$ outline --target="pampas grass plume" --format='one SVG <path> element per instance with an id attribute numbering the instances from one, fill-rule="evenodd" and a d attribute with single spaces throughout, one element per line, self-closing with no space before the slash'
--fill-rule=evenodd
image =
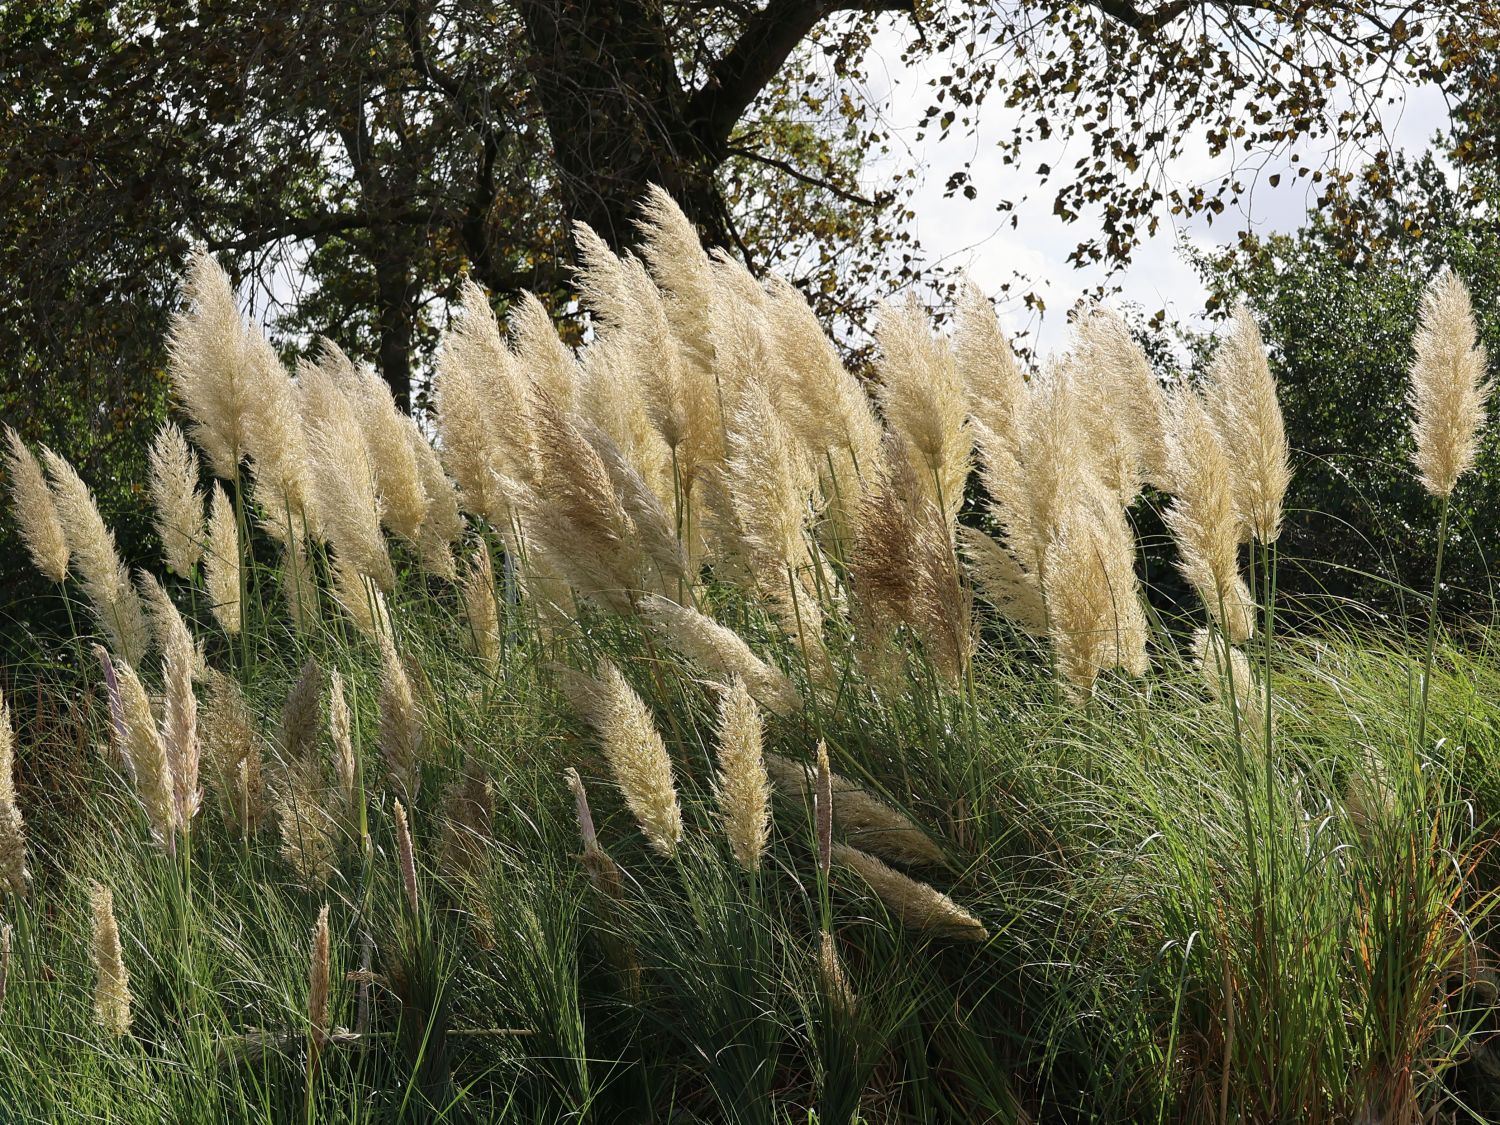
<path id="1" fill-rule="evenodd" d="M 788 677 L 756 654 L 739 634 L 698 611 L 660 596 L 649 596 L 641 601 L 641 612 L 672 647 L 708 672 L 725 681 L 740 680 L 756 702 L 777 715 L 792 716 L 803 710 L 803 699 Z"/>
<path id="2" fill-rule="evenodd" d="M 936 932 L 956 940 L 985 942 L 989 935 L 982 922 L 952 899 L 929 885 L 912 879 L 892 869 L 871 855 L 844 844 L 835 844 L 832 850 L 834 861 L 856 872 L 894 915 L 909 928 Z"/>
<path id="3" fill-rule="evenodd" d="M 672 856 L 683 837 L 683 825 L 669 754 L 646 706 L 613 663 L 605 663 L 601 680 L 600 735 L 605 756 L 621 793 L 651 847 L 661 855 Z"/>
<path id="4" fill-rule="evenodd" d="M 168 569 L 180 576 L 189 576 L 202 556 L 205 536 L 204 504 L 199 485 L 199 464 L 183 433 L 175 424 L 166 423 L 159 430 L 149 449 L 149 489 L 155 512 L 154 526 L 162 543 L 164 558 Z"/>
<path id="5" fill-rule="evenodd" d="M 336 669 L 330 673 L 329 702 L 329 729 L 333 752 L 333 766 L 346 804 L 351 813 L 355 812 L 359 802 L 357 764 L 352 735 L 352 718 L 341 673 Z"/>
<path id="6" fill-rule="evenodd" d="M 51 581 L 61 583 L 66 581 L 70 552 L 55 502 L 44 477 L 40 464 L 13 428 L 6 426 L 8 448 L 5 463 L 13 500 L 13 509 L 20 535 L 38 570 Z"/>
<path id="7" fill-rule="evenodd" d="M 736 676 L 721 700 L 718 724 L 718 799 L 726 833 L 733 855 L 742 868 L 750 872 L 758 870 L 770 831 L 770 785 L 763 757 L 763 727 L 759 711 L 743 680 Z"/>
<path id="8" fill-rule="evenodd" d="M 316 1068 L 319 1055 L 329 1039 L 331 968 L 331 939 L 329 921 L 329 907 L 326 903 L 321 908 L 312 932 L 309 961 L 308 1007 L 310 1048 L 310 1066 Z"/>
<path id="9" fill-rule="evenodd" d="M 1413 340 L 1414 357 L 1410 369 L 1409 401 L 1413 412 L 1414 459 L 1424 487 L 1435 497 L 1450 496 L 1459 477 L 1472 466 L 1477 445 L 1477 434 L 1485 419 L 1485 405 L 1494 385 L 1486 376 L 1487 354 L 1479 342 L 1468 289 L 1453 271 L 1445 269 L 1430 285 L 1423 297 L 1419 328 Z"/>
<path id="10" fill-rule="evenodd" d="M 488 547 L 482 542 L 468 563 L 461 591 L 472 649 L 487 669 L 493 672 L 498 665 L 501 652 L 500 626 L 495 591 L 495 577 Z"/>
<path id="11" fill-rule="evenodd" d="M 381 679 L 379 699 L 379 743 L 393 788 L 409 800 L 415 797 L 421 785 L 422 752 L 425 736 L 421 716 L 405 666 L 389 637 L 382 634 L 379 640 L 381 659 Z"/>
<path id="12" fill-rule="evenodd" d="M 404 895 L 414 917 L 419 909 L 419 895 L 413 842 L 406 810 L 400 800 L 393 801 L 398 864 Z"/>
<path id="13" fill-rule="evenodd" d="M 146 811 L 154 836 L 169 854 L 175 853 L 174 833 L 178 823 L 175 784 L 170 756 L 158 731 L 148 696 L 137 674 L 127 661 L 116 660 L 113 667 L 119 689 L 125 735 L 124 746 L 137 792 Z"/>
<path id="14" fill-rule="evenodd" d="M 92 958 L 95 970 L 94 1009 L 97 1021 L 109 1034 L 119 1037 L 128 1033 L 131 1023 L 131 997 L 128 974 L 124 964 L 120 935 L 114 913 L 114 901 L 110 888 L 97 882 L 92 884 L 90 896 L 92 912 Z"/>
<path id="15" fill-rule="evenodd" d="M 241 630 L 240 579 L 241 551 L 238 528 L 231 503 L 221 484 L 215 481 L 211 498 L 206 549 L 203 560 L 206 585 L 212 613 L 226 633 L 233 636 Z"/>
<path id="16" fill-rule="evenodd" d="M 30 873 L 27 866 L 27 850 L 25 828 L 18 801 L 14 780 L 14 733 L 8 703 L 0 696 L 0 882 L 11 894 L 25 896 L 30 880 Z"/>

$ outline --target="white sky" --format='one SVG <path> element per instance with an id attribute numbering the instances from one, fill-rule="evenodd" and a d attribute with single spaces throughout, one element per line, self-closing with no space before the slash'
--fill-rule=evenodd
<path id="1" fill-rule="evenodd" d="M 964 267 L 976 283 L 993 297 L 1019 273 L 1030 277 L 1029 286 L 1012 286 L 1017 298 L 1000 304 L 1002 318 L 1011 331 L 1035 330 L 1042 353 L 1064 348 L 1066 314 L 1085 290 L 1106 282 L 1121 287 L 1113 303 L 1136 303 L 1151 312 L 1164 307 L 1171 316 L 1189 320 L 1201 314 L 1205 291 L 1179 250 L 1180 239 L 1205 247 L 1229 245 L 1246 225 L 1259 232 L 1297 229 L 1305 218 L 1315 189 L 1287 174 L 1275 190 L 1264 182 L 1264 176 L 1290 168 L 1291 151 L 1301 151 L 1303 162 L 1322 166 L 1322 152 L 1312 145 L 1286 152 L 1279 163 L 1268 164 L 1239 214 L 1229 207 L 1211 226 L 1202 218 L 1185 222 L 1164 212 L 1158 234 L 1138 247 L 1131 266 L 1111 279 L 1100 265 L 1080 270 L 1067 261 L 1068 255 L 1089 232 L 1090 214 L 1069 225 L 1051 213 L 1057 182 L 1043 184 L 1033 169 L 1044 162 L 1059 170 L 1071 167 L 1060 136 L 1034 146 L 1021 166 L 1004 166 L 994 141 L 1008 134 L 1012 118 L 998 100 L 981 108 L 978 136 L 953 135 L 940 141 L 932 129 L 925 140 L 917 141 L 917 122 L 934 97 L 926 79 L 940 67 L 909 68 L 900 63 L 901 45 L 912 32 L 898 21 L 878 34 L 867 58 L 872 102 L 883 109 L 898 141 L 907 147 L 899 156 L 924 170 L 914 203 L 916 232 L 931 260 Z M 1449 115 L 1436 87 L 1416 88 L 1383 113 L 1386 134 L 1396 147 L 1424 149 Z M 1211 159 L 1201 142 L 1169 165 L 1168 175 L 1174 183 L 1215 183 L 1231 166 L 1232 154 Z M 969 160 L 979 199 L 943 198 L 946 180 Z M 1044 298 L 1048 310 L 1039 323 L 1018 298 L 1030 288 Z M 1022 198 L 1016 227 L 993 207 L 998 198 Z"/>

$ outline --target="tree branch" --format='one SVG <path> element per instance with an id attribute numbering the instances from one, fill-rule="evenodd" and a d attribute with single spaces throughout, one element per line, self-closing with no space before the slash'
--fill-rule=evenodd
<path id="1" fill-rule="evenodd" d="M 878 202 L 842 188 L 830 181 L 818 178 L 803 172 L 783 160 L 746 148 L 731 146 L 725 150 L 728 156 L 737 156 L 755 161 L 777 169 L 803 183 L 825 190 L 846 201 L 859 205 L 873 208 L 879 206 Z"/>
<path id="2" fill-rule="evenodd" d="M 816 24 L 835 11 L 915 13 L 915 0 L 771 0 L 750 19 L 728 51 L 710 65 L 704 84 L 690 96 L 685 120 L 707 152 L 722 152 L 732 131 L 746 110 Z"/>

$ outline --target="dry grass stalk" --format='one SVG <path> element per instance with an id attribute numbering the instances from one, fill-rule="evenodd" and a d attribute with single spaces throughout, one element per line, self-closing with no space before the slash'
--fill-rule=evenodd
<path id="1" fill-rule="evenodd" d="M 1494 385 L 1486 376 L 1487 354 L 1478 339 L 1469 293 L 1461 278 L 1446 268 L 1431 284 L 1423 297 L 1420 326 L 1413 340 L 1414 357 L 1410 370 L 1409 400 L 1413 413 L 1414 459 L 1424 487 L 1435 497 L 1450 496 L 1459 477 L 1473 465 L 1478 432 L 1485 420 L 1485 405 Z"/>
<path id="2" fill-rule="evenodd" d="M 9 923 L 0 923 L 0 1009 L 2 1011 L 9 981 L 14 933 L 14 926 Z"/>
<path id="3" fill-rule="evenodd" d="M 16 522 L 21 538 L 38 570 L 51 581 L 61 583 L 66 581 L 70 552 L 56 504 L 37 460 L 13 428 L 6 426 L 7 450 L 5 468 L 10 485 Z"/>
<path id="4" fill-rule="evenodd" d="M 1242 303 L 1235 309 L 1232 330 L 1215 355 L 1204 390 L 1204 403 L 1231 465 L 1235 507 L 1246 538 L 1252 536 L 1264 543 L 1274 542 L 1280 534 L 1284 497 L 1291 479 L 1290 454 L 1275 385 L 1260 332 L 1247 307 Z"/>
<path id="5" fill-rule="evenodd" d="M 309 1029 L 309 1067 L 316 1070 L 319 1056 L 328 1042 L 330 1026 L 331 940 L 329 921 L 329 906 L 325 904 L 321 908 L 312 932 L 309 961 L 308 1005 Z"/>
<path id="6" fill-rule="evenodd" d="M 202 556 L 205 537 L 204 500 L 199 487 L 200 468 L 197 459 L 181 430 L 170 421 L 160 428 L 148 451 L 149 489 L 155 512 L 154 525 L 162 543 L 165 562 L 170 571 L 180 576 L 189 576 Z"/>
<path id="7" fill-rule="evenodd" d="M 236 636 L 241 630 L 241 591 L 240 580 L 241 548 L 238 528 L 232 506 L 222 486 L 215 481 L 211 497 L 204 562 L 205 582 L 213 615 L 227 634 Z"/>
<path id="8" fill-rule="evenodd" d="M 149 636 L 140 600 L 116 548 L 115 538 L 98 511 L 93 495 L 69 462 L 44 446 L 42 456 L 51 485 L 51 493 L 68 548 L 71 563 L 80 578 L 91 607 L 114 652 L 134 665 L 142 661 L 149 647 Z"/>
<path id="9" fill-rule="evenodd" d="M 381 682 L 379 700 L 379 744 L 393 789 L 411 801 L 420 789 L 422 758 L 425 735 L 422 718 L 406 668 L 389 637 L 382 635 L 379 641 L 381 656 Z"/>
<path id="10" fill-rule="evenodd" d="M 683 836 L 683 825 L 669 754 L 646 706 L 614 665 L 607 662 L 603 668 L 598 731 L 606 758 L 619 789 L 652 848 L 664 856 L 672 856 Z"/>
<path id="11" fill-rule="evenodd" d="M 31 878 L 27 863 L 27 849 L 25 827 L 20 810 L 14 779 L 14 733 L 8 703 L 0 696 L 0 886 L 17 896 L 25 896 Z"/>
<path id="12" fill-rule="evenodd" d="M 649 596 L 641 601 L 642 613 L 674 649 L 722 681 L 742 680 L 755 701 L 773 713 L 785 717 L 801 713 L 803 698 L 786 675 L 754 653 L 739 634 L 694 609 L 658 596 Z"/>
<path id="13" fill-rule="evenodd" d="M 982 922 L 949 897 L 927 884 L 912 879 L 892 869 L 874 857 L 844 844 L 835 844 L 833 850 L 833 860 L 855 871 L 901 923 L 912 929 L 931 931 L 956 940 L 986 941 L 989 935 Z"/>
<path id="14" fill-rule="evenodd" d="M 726 835 L 735 859 L 747 871 L 757 871 L 770 831 L 770 785 L 763 757 L 763 728 L 759 711 L 743 680 L 736 676 L 721 701 L 717 734 L 719 770 L 717 792 Z"/>
<path id="15" fill-rule="evenodd" d="M 832 773 L 825 742 L 821 738 L 816 748 L 815 763 L 814 797 L 813 803 L 819 867 L 825 877 L 829 874 L 832 858 L 832 835 L 834 811 Z"/>
<path id="16" fill-rule="evenodd" d="M 1254 607 L 1238 567 L 1241 519 L 1234 505 L 1233 474 L 1227 451 L 1196 392 L 1183 391 L 1175 402 L 1171 452 L 1176 495 L 1164 518 L 1176 541 L 1181 555 L 1180 570 L 1199 595 L 1212 619 L 1219 624 L 1234 645 L 1245 642 L 1254 632 Z"/>
<path id="17" fill-rule="evenodd" d="M 619 899 L 623 892 L 621 871 L 599 843 L 584 784 L 576 769 L 569 767 L 565 772 L 565 776 L 574 795 L 583 849 L 581 856 L 582 863 L 595 889 L 613 899 Z"/>
<path id="18" fill-rule="evenodd" d="M 96 1020 L 109 1034 L 118 1037 L 128 1034 L 131 1024 L 131 997 L 128 974 L 124 964 L 120 935 L 114 913 L 113 895 L 109 887 L 96 882 L 92 884 L 90 893 L 93 925 L 92 956 L 95 970 L 94 1009 Z"/>
<path id="19" fill-rule="evenodd" d="M 948 862 L 941 848 L 908 816 L 879 799 L 857 783 L 830 771 L 829 786 L 832 818 L 848 841 L 885 859 L 905 864 L 944 866 Z M 778 790 L 806 801 L 812 779 L 808 766 L 777 754 L 767 753 L 764 757 L 769 774 Z"/>
<path id="20" fill-rule="evenodd" d="M 300 531 L 294 530 L 285 543 L 282 558 L 282 587 L 288 614 L 297 633 L 306 637 L 315 633 L 320 623 L 319 600 L 313 562 L 310 556 L 306 537 Z"/>

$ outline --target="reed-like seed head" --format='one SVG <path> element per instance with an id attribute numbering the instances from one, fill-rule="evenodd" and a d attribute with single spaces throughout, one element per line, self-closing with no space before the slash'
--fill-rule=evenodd
<path id="1" fill-rule="evenodd" d="M 721 702 L 718 727 L 718 798 L 726 834 L 734 857 L 746 871 L 757 871 L 770 831 L 770 787 L 763 756 L 763 728 L 759 711 L 743 680 L 736 676 Z"/>
<path id="2" fill-rule="evenodd" d="M 352 719 L 342 676 L 336 668 L 330 673 L 329 728 L 333 752 L 334 771 L 350 814 L 357 811 L 359 800 L 357 763 L 352 736 Z"/>
<path id="3" fill-rule="evenodd" d="M 830 1005 L 844 1018 L 852 1018 L 857 1010 L 857 998 L 850 984 L 837 951 L 837 945 L 831 932 L 824 930 L 819 933 L 818 970 L 825 996 Z"/>
<path id="4" fill-rule="evenodd" d="M 201 794 L 198 783 L 201 748 L 198 726 L 198 706 L 193 684 L 197 667 L 198 654 L 185 622 L 163 591 L 159 597 L 163 605 L 160 615 L 165 621 L 165 633 L 163 675 L 165 690 L 165 700 L 161 729 L 161 739 L 170 765 L 177 827 L 183 833 L 189 832 L 193 818 L 199 809 Z"/>
<path id="5" fill-rule="evenodd" d="M 491 673 L 498 667 L 501 651 L 501 635 L 495 588 L 495 578 L 488 546 L 482 542 L 467 565 L 461 592 L 472 650 Z"/>
<path id="6" fill-rule="evenodd" d="M 279 736 L 279 752 L 283 763 L 312 759 L 321 724 L 321 700 L 324 677 L 322 667 L 315 656 L 310 656 L 303 664 L 283 703 Z"/>
<path id="7" fill-rule="evenodd" d="M 258 828 L 266 813 L 262 773 L 262 740 L 253 715 L 238 682 L 216 671 L 210 671 L 207 678 L 207 693 L 200 726 L 202 745 L 209 765 L 210 787 L 217 800 L 225 823 L 243 837 L 251 836 Z"/>
<path id="8" fill-rule="evenodd" d="M 669 754 L 646 706 L 613 664 L 605 663 L 601 683 L 599 731 L 606 760 L 626 802 L 652 848 L 664 856 L 672 855 L 683 838 L 683 825 Z"/>
<path id="9" fill-rule="evenodd" d="M 815 760 L 814 807 L 815 831 L 817 843 L 819 868 L 825 877 L 829 874 L 832 860 L 832 837 L 834 813 L 832 775 L 826 744 L 821 738 L 817 746 Z"/>
<path id="10" fill-rule="evenodd" d="M 26 833 L 14 783 L 14 733 L 8 703 L 0 696 L 0 886 L 17 896 L 25 896 L 30 880 L 27 859 Z"/>
<path id="11" fill-rule="evenodd" d="M 585 786 L 576 769 L 570 767 L 563 772 L 574 795 L 582 845 L 581 861 L 595 889 L 613 899 L 619 899 L 623 892 L 622 876 L 619 868 L 603 849 L 599 842 Z"/>
<path id="12" fill-rule="evenodd" d="M 833 860 L 855 871 L 902 924 L 912 929 L 930 931 L 955 940 L 986 942 L 989 934 L 982 922 L 952 899 L 929 885 L 912 879 L 892 869 L 874 857 L 844 844 L 836 844 L 833 849 Z"/>
<path id="13" fill-rule="evenodd" d="M 660 596 L 649 596 L 641 601 L 641 611 L 672 647 L 720 681 L 742 680 L 755 701 L 773 713 L 786 718 L 802 711 L 803 700 L 795 686 L 784 673 L 759 657 L 738 634 L 704 614 Z"/>
<path id="14" fill-rule="evenodd" d="M 215 481 L 211 497 L 206 549 L 203 557 L 205 580 L 212 613 L 227 634 L 235 637 L 241 630 L 241 591 L 240 580 L 241 550 L 239 532 L 233 507 L 221 484 Z"/>
<path id="15" fill-rule="evenodd" d="M 124 1036 L 130 1030 L 132 1001 L 128 974 L 124 964 L 120 935 L 114 913 L 113 895 L 110 888 L 96 882 L 91 887 L 91 902 L 93 925 L 92 957 L 95 970 L 94 1008 L 96 1019 L 105 1031 L 116 1037 Z"/>
<path id="16" fill-rule="evenodd" d="M 315 890 L 327 884 L 334 871 L 337 857 L 337 823 L 325 806 L 325 792 L 318 761 L 299 758 L 283 764 L 276 808 L 281 839 L 281 854 L 307 890 Z"/>
<path id="17" fill-rule="evenodd" d="M 406 811 L 400 800 L 393 801 L 398 864 L 404 895 L 414 917 L 419 911 L 419 895 L 413 842 Z"/>
<path id="18" fill-rule="evenodd" d="M 162 544 L 166 567 L 179 576 L 189 576 L 202 556 L 206 534 L 203 496 L 199 488 L 199 463 L 182 432 L 175 424 L 168 422 L 159 430 L 149 450 L 149 489 L 155 512 L 155 528 Z"/>
<path id="19" fill-rule="evenodd" d="M 1435 497 L 1450 496 L 1459 477 L 1473 465 L 1478 432 L 1485 420 L 1485 405 L 1494 385 L 1486 376 L 1487 354 L 1479 342 L 1468 289 L 1453 271 L 1446 268 L 1431 284 L 1423 297 L 1420 326 L 1413 340 L 1414 357 L 1410 370 L 1409 401 L 1413 411 L 1414 459 L 1424 487 Z"/>
<path id="20" fill-rule="evenodd" d="M 5 464 L 13 501 L 13 510 L 20 535 L 38 570 L 51 581 L 61 583 L 66 580 L 70 554 L 67 541 L 52 494 L 47 485 L 40 464 L 13 428 L 6 426 L 7 449 Z"/>

